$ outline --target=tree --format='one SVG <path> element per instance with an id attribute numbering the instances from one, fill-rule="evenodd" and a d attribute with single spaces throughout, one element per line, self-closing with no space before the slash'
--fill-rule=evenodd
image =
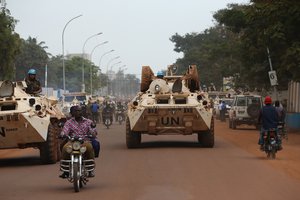
<path id="1" fill-rule="evenodd" d="M 229 76 L 236 73 L 240 69 L 239 49 L 240 47 L 239 40 L 236 39 L 237 35 L 226 29 L 227 28 L 220 25 L 206 30 L 201 33 L 196 33 L 186 34 L 185 36 L 181 36 L 177 34 L 173 35 L 170 40 L 175 43 L 175 52 L 183 52 L 184 56 L 183 58 L 177 60 L 176 63 L 179 67 L 178 73 L 183 74 L 186 70 L 188 65 L 197 64 L 200 77 L 200 81 L 202 85 L 210 85 L 212 82 L 218 88 L 222 88 L 222 83 L 223 77 Z"/>
<path id="2" fill-rule="evenodd" d="M 0 9 L 0 62 L 0 80 L 10 79 L 11 81 L 14 77 L 14 71 L 15 73 L 14 65 L 14 61 L 16 56 L 19 52 L 20 46 L 20 38 L 18 34 L 14 32 L 15 26 L 17 22 L 14 18 L 10 16 L 10 12 L 4 7 Z"/>
<path id="3" fill-rule="evenodd" d="M 26 76 L 29 69 L 33 68 L 37 70 L 37 78 L 42 82 L 40 83 L 44 83 L 45 79 L 45 66 L 48 62 L 48 54 L 45 49 L 47 49 L 47 46 L 44 46 L 45 42 L 38 42 L 36 38 L 29 37 L 27 40 L 22 39 L 21 44 L 20 54 L 16 57 L 15 65 L 16 67 L 16 80 L 23 80 L 25 76 Z"/>
<path id="4" fill-rule="evenodd" d="M 236 30 L 240 34 L 240 38 L 242 46 L 241 51 L 243 65 L 241 72 L 242 79 L 251 87 L 257 87 L 266 88 L 270 87 L 268 76 L 268 72 L 270 68 L 268 61 L 267 48 L 269 48 L 273 66 L 277 73 L 281 89 L 286 89 L 288 80 L 300 80 L 300 40 L 299 36 L 300 26 L 300 3 L 295 0 L 251 0 L 252 3 L 246 6 L 231 5 L 226 9 L 221 10 L 215 17 L 219 23 L 223 23 L 232 30 Z"/>

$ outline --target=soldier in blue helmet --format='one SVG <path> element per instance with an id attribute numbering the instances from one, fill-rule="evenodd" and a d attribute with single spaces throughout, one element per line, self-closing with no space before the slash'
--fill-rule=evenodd
<path id="1" fill-rule="evenodd" d="M 26 85 L 27 83 L 26 93 L 35 95 L 40 93 L 42 90 L 41 86 L 40 81 L 36 79 L 36 70 L 34 69 L 30 69 L 28 72 L 28 74 L 26 78 L 25 79 Z"/>
<path id="2" fill-rule="evenodd" d="M 163 79 L 164 75 L 165 74 L 161 71 L 158 71 L 157 74 L 157 78 Z"/>

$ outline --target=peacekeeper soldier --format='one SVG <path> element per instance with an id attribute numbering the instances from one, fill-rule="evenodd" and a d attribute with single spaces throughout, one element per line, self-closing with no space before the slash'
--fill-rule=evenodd
<path id="1" fill-rule="evenodd" d="M 28 72 L 28 74 L 26 78 L 25 79 L 26 85 L 27 83 L 26 93 L 34 95 L 39 94 L 42 90 L 41 86 L 40 81 L 36 79 L 36 70 L 34 69 L 30 69 Z"/>

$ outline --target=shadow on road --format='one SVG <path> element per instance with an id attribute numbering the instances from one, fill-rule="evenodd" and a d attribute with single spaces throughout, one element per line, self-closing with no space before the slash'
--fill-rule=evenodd
<path id="1" fill-rule="evenodd" d="M 0 168 L 3 167 L 16 167 L 27 166 L 42 165 L 41 161 L 39 157 L 24 157 L 20 158 L 10 158 L 0 159 Z"/>
<path id="2" fill-rule="evenodd" d="M 168 148 L 172 147 L 181 148 L 188 148 L 186 147 L 194 148 L 198 148 L 203 146 L 201 144 L 196 142 L 192 142 L 172 141 L 150 141 L 148 142 L 142 142 L 139 146 L 139 148 Z"/>

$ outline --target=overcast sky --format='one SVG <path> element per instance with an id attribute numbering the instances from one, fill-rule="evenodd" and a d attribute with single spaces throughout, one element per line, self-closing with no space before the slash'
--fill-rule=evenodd
<path id="1" fill-rule="evenodd" d="M 166 69 L 167 65 L 174 63 L 176 59 L 182 57 L 182 55 L 174 51 L 174 44 L 168 39 L 176 33 L 182 35 L 193 32 L 201 32 L 215 24 L 212 17 L 213 13 L 224 8 L 230 3 L 248 3 L 250 0 L 80 0 L 6 0 L 7 8 L 11 11 L 11 15 L 18 20 L 15 31 L 26 40 L 29 36 L 37 38 L 38 42 L 44 41 L 48 47 L 47 51 L 53 55 L 62 55 L 62 35 L 63 29 L 67 22 L 73 18 L 81 14 L 82 16 L 71 21 L 67 26 L 64 33 L 64 43 L 65 55 L 69 53 L 82 53 L 84 44 L 87 38 L 102 31 L 104 33 L 87 41 L 84 51 L 90 54 L 94 48 L 92 60 L 98 67 L 101 58 L 101 69 L 103 73 L 112 66 L 115 71 L 122 67 L 123 69 L 127 68 L 126 73 L 133 73 L 140 76 L 142 65 L 150 65 L 155 74 L 158 70 Z M 108 43 L 95 48 L 95 46 L 107 40 Z M 104 54 L 112 49 L 116 51 L 110 53 Z M 119 59 L 112 59 L 120 55 Z"/>

